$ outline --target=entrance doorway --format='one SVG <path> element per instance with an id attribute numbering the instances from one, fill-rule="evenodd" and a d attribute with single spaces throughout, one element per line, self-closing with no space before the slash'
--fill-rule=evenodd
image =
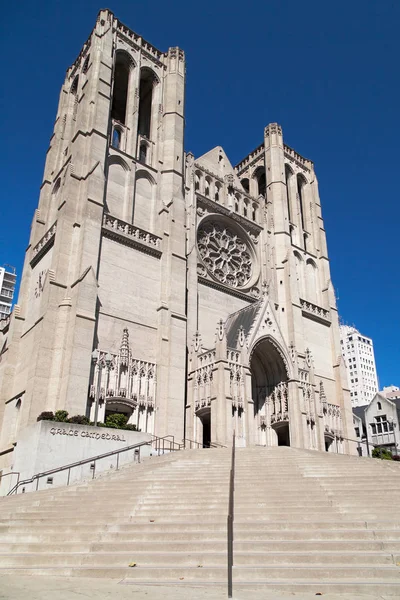
<path id="1" fill-rule="evenodd" d="M 278 446 L 290 446 L 289 424 L 285 423 L 278 427 L 276 429 L 277 438 L 278 442 Z"/>
<path id="2" fill-rule="evenodd" d="M 211 410 L 207 410 L 200 415 L 199 416 L 202 426 L 202 437 L 200 441 L 202 444 L 203 448 L 210 448 L 211 440 Z"/>
<path id="3" fill-rule="evenodd" d="M 326 452 L 332 452 L 333 448 L 332 445 L 334 440 L 333 437 L 325 435 L 325 448 Z"/>
<path id="4" fill-rule="evenodd" d="M 252 379 L 252 397 L 254 404 L 254 414 L 255 424 L 259 431 L 258 443 L 262 445 L 275 446 L 290 446 L 289 411 L 289 393 L 287 368 L 275 342 L 271 338 L 267 337 L 259 341 L 253 350 L 250 364 Z"/>

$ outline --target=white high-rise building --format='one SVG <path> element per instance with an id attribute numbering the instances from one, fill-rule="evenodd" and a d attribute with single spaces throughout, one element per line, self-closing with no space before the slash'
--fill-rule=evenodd
<path id="1" fill-rule="evenodd" d="M 12 303 L 16 281 L 16 275 L 14 267 L 10 267 L 6 265 L 9 268 L 0 267 L 0 319 L 7 318 L 11 312 Z"/>
<path id="2" fill-rule="evenodd" d="M 369 404 L 378 391 L 378 384 L 373 345 L 372 339 L 362 335 L 354 326 L 340 325 L 341 348 L 347 369 L 352 406 L 360 406 Z"/>

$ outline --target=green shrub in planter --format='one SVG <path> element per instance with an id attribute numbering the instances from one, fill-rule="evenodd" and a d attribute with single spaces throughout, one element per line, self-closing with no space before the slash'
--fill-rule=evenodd
<path id="1" fill-rule="evenodd" d="M 53 412 L 51 411 L 45 411 L 41 413 L 40 414 L 37 418 L 37 421 L 46 420 L 53 421 L 55 420 L 55 416 Z"/>
<path id="2" fill-rule="evenodd" d="M 372 457 L 376 458 L 380 458 L 384 460 L 392 460 L 392 453 L 388 450 L 384 448 L 374 448 L 372 452 Z"/>
<path id="3" fill-rule="evenodd" d="M 68 421 L 69 423 L 85 425 L 89 425 L 90 423 L 90 421 L 86 416 L 82 415 L 75 415 L 68 419 Z"/>
<path id="4" fill-rule="evenodd" d="M 125 430 L 134 431 L 141 431 L 139 430 L 138 430 L 136 425 L 134 424 L 127 424 L 124 428 Z"/>
<path id="5" fill-rule="evenodd" d="M 105 427 L 115 428 L 119 429 L 123 429 L 125 428 L 127 424 L 128 418 L 126 415 L 120 414 L 111 414 L 106 417 L 105 422 Z"/>
<path id="6" fill-rule="evenodd" d="M 68 418 L 68 412 L 64 410 L 59 410 L 55 412 L 55 421 L 60 422 L 67 422 Z"/>

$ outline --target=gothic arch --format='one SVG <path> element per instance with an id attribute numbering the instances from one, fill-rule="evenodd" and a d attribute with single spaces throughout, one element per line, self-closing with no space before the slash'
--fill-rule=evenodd
<path id="1" fill-rule="evenodd" d="M 139 135 L 154 142 L 156 137 L 156 123 L 157 105 L 159 100 L 155 91 L 160 83 L 160 80 L 155 72 L 150 67 L 142 67 L 140 70 L 139 97 L 138 130 Z"/>
<path id="2" fill-rule="evenodd" d="M 130 168 L 127 162 L 121 157 L 117 155 L 111 155 L 107 162 L 107 179 L 106 202 L 106 210 L 111 214 L 119 218 L 124 218 L 124 208 L 128 174 Z"/>
<path id="3" fill-rule="evenodd" d="M 303 258 L 296 249 L 293 253 L 295 264 L 295 269 L 297 284 L 297 290 L 300 298 L 304 298 L 305 292 L 304 279 L 305 275 L 304 271 L 305 271 Z"/>
<path id="4" fill-rule="evenodd" d="M 319 296 L 318 271 L 315 261 L 310 258 L 306 260 L 305 270 L 306 274 L 306 279 L 307 299 L 314 303 L 318 304 Z"/>
<path id="5" fill-rule="evenodd" d="M 252 175 L 252 179 L 255 180 L 257 188 L 256 191 L 256 195 L 265 197 L 266 193 L 266 176 L 265 167 L 260 165 L 254 171 Z"/>
<path id="6" fill-rule="evenodd" d="M 133 224 L 146 231 L 148 231 L 152 229 L 151 225 L 153 220 L 155 179 L 146 171 L 142 169 L 137 171 L 135 179 L 135 188 L 133 212 Z"/>
<path id="7" fill-rule="evenodd" d="M 131 170 L 131 169 L 128 163 L 121 157 L 117 155 L 111 155 L 108 160 L 108 170 L 111 165 L 119 164 L 117 165 L 120 165 L 126 172 Z"/>
<path id="8" fill-rule="evenodd" d="M 275 367 L 275 375 L 280 374 L 286 381 L 292 377 L 292 370 L 288 352 L 276 338 L 270 334 L 266 334 L 256 340 L 253 344 L 249 352 L 249 367 L 255 354 L 262 345 L 268 344 L 273 350 L 271 358 L 277 359 L 278 363 L 282 362 L 278 370 Z M 274 374 L 274 369 L 272 369 L 270 374 Z"/>
<path id="9" fill-rule="evenodd" d="M 301 227 L 303 231 L 307 229 L 306 206 L 305 197 L 306 193 L 306 189 L 308 182 L 304 175 L 299 172 L 296 177 L 297 188 L 297 192 L 299 201 L 300 214 L 301 222 Z"/>
<path id="10" fill-rule="evenodd" d="M 287 163 L 285 163 L 285 174 L 286 192 L 288 219 L 289 223 L 292 223 L 293 219 L 292 198 L 291 182 L 293 175 L 294 177 L 294 172 L 291 166 Z"/>
<path id="11" fill-rule="evenodd" d="M 136 65 L 136 63 L 132 56 L 126 50 L 122 49 L 117 49 L 115 55 L 115 64 L 119 63 L 121 64 L 125 64 L 131 71 Z"/>
<path id="12" fill-rule="evenodd" d="M 131 56 L 124 50 L 117 50 L 115 54 L 113 80 L 111 118 L 116 121 L 125 125 L 130 81 L 130 74 L 135 64 Z"/>
<path id="13" fill-rule="evenodd" d="M 76 75 L 76 76 L 73 81 L 71 86 L 70 91 L 73 95 L 77 95 L 79 82 L 79 75 Z"/>
<path id="14" fill-rule="evenodd" d="M 152 185 L 155 185 L 156 183 L 155 179 L 154 178 L 151 173 L 150 173 L 144 169 L 138 169 L 136 172 L 136 180 L 143 178 L 145 178 L 149 180 Z"/>

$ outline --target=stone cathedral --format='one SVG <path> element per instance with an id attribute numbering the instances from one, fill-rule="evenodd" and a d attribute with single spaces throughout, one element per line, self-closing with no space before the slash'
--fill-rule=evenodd
<path id="1" fill-rule="evenodd" d="M 0 458 L 6 466 L 21 431 L 43 411 L 67 410 L 70 415 L 84 415 L 101 422 L 108 414 L 122 413 L 143 432 L 189 439 L 208 447 L 210 443 L 228 444 L 235 430 L 238 445 L 282 445 L 338 452 L 353 452 L 346 438 L 353 438 L 351 404 L 339 340 L 338 315 L 331 281 L 324 225 L 313 163 L 285 144 L 281 127 L 274 122 L 265 127 L 262 143 L 233 167 L 221 146 L 197 158 L 184 151 L 185 53 L 175 46 L 163 53 L 125 26 L 109 10 L 101 10 L 93 30 L 74 64 L 67 70 L 46 161 L 38 206 L 34 215 L 24 265 L 19 298 L 11 317 L 1 322 L 0 403 Z"/>

